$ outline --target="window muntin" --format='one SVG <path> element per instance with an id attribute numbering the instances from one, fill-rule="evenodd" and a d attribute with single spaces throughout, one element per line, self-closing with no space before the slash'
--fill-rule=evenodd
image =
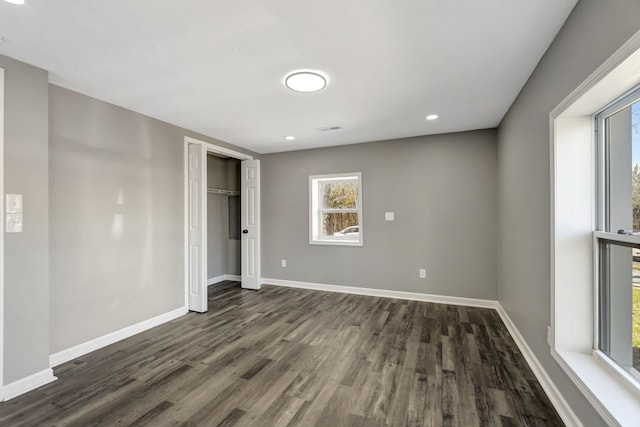
<path id="1" fill-rule="evenodd" d="M 361 173 L 356 173 L 345 174 L 323 175 L 310 176 L 309 180 L 310 190 L 310 244 L 350 245 L 355 246 L 362 246 L 362 210 Z"/>
<path id="2" fill-rule="evenodd" d="M 596 117 L 599 144 L 598 153 L 598 230 L 595 234 L 595 249 L 598 255 L 598 293 L 598 319 L 597 348 L 630 374 L 631 378 L 640 379 L 640 88 L 610 106 Z"/>

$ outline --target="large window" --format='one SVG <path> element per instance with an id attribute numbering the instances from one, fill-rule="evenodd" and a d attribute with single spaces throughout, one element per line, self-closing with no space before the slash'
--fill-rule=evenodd
<path id="1" fill-rule="evenodd" d="M 310 244 L 319 244 L 362 246 L 363 240 L 362 215 L 361 173 L 310 176 L 309 180 L 310 190 Z"/>
<path id="2" fill-rule="evenodd" d="M 597 297 L 598 305 L 597 322 L 598 326 L 597 347 L 606 357 L 613 361 L 633 378 L 640 379 L 640 90 L 636 90 L 618 101 L 596 116 L 596 126 L 598 139 L 597 162 L 598 177 L 595 249 L 598 255 L 596 264 L 598 285 Z"/>
<path id="3" fill-rule="evenodd" d="M 637 425 L 640 418 L 640 383 L 637 379 L 639 302 L 638 295 L 640 228 L 638 181 L 640 158 L 638 119 L 640 92 L 632 89 L 640 84 L 637 64 L 640 59 L 640 34 L 637 34 L 596 70 L 550 113 L 552 191 L 550 200 L 552 217 L 551 238 L 551 317 L 547 336 L 552 357 L 594 407 L 607 425 Z M 560 405 L 566 425 L 580 425 L 579 421 L 567 406 Z M 546 387 L 548 393 L 554 394 L 553 387 Z"/>

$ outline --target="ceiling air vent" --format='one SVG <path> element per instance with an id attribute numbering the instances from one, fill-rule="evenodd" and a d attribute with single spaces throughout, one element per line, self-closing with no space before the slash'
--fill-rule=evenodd
<path id="1" fill-rule="evenodd" d="M 318 128 L 318 131 L 323 132 L 330 132 L 340 130 L 343 128 L 340 126 L 330 126 L 332 127 L 328 127 Z"/>

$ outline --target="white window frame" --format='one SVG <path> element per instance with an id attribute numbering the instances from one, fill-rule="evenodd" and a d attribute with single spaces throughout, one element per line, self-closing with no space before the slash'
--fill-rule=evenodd
<path id="1" fill-rule="evenodd" d="M 363 241 L 362 182 L 362 175 L 359 171 L 352 173 L 348 173 L 317 175 L 309 176 L 309 243 L 315 245 L 357 246 L 363 246 Z M 319 194 L 320 183 L 329 181 L 333 182 L 350 181 L 355 179 L 358 183 L 358 203 L 356 208 L 342 209 L 322 209 L 320 205 Z M 322 222 L 322 214 L 333 212 L 352 212 L 358 214 L 359 224 L 359 234 L 357 240 L 353 238 L 334 236 L 321 237 Z"/>
<path id="2" fill-rule="evenodd" d="M 596 247 L 597 239 L 609 237 L 599 230 L 598 196 L 601 192 L 597 159 L 603 154 L 595 151 L 603 146 L 596 141 L 594 116 L 640 83 L 638 68 L 640 61 L 640 33 L 639 31 L 550 113 L 551 211 L 551 314 L 548 338 L 551 355 L 602 417 L 608 425 L 636 425 L 640 415 L 640 395 L 634 381 L 630 381 L 629 374 L 598 350 L 599 304 L 597 299 L 598 261 Z M 630 237 L 636 243 L 632 236 L 615 235 L 620 241 Z M 578 420 L 572 424 L 580 425 Z"/>
<path id="3" fill-rule="evenodd" d="M 635 368 L 631 367 L 627 370 L 620 366 L 611 356 L 600 350 L 601 325 L 600 312 L 605 301 L 601 301 L 600 296 L 603 278 L 600 270 L 602 242 L 622 246 L 640 248 L 640 235 L 619 234 L 611 230 L 607 231 L 607 201 L 610 175 L 613 171 L 606 165 L 608 130 L 606 126 L 606 119 L 640 100 L 640 87 L 636 87 L 627 94 L 616 100 L 609 106 L 595 115 L 596 149 L 595 164 L 596 178 L 595 229 L 593 235 L 593 249 L 595 258 L 594 265 L 594 281 L 595 287 L 594 291 L 595 311 L 594 341 L 593 350 L 595 356 L 603 363 L 607 364 L 614 372 L 640 395 L 640 373 Z"/>

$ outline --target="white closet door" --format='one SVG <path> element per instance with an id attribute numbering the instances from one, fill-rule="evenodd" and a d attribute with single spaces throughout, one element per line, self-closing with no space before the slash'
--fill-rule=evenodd
<path id="1" fill-rule="evenodd" d="M 241 162 L 241 227 L 242 231 L 241 244 L 241 249 L 242 287 L 249 289 L 260 289 L 260 181 L 259 177 L 260 173 L 260 160 L 246 160 Z"/>
<path id="2" fill-rule="evenodd" d="M 205 180 L 206 166 L 206 152 L 204 144 L 195 144 L 189 143 L 188 148 L 188 261 L 188 284 L 189 288 L 188 297 L 189 310 L 199 312 L 207 312 L 206 257 L 206 184 Z"/>

